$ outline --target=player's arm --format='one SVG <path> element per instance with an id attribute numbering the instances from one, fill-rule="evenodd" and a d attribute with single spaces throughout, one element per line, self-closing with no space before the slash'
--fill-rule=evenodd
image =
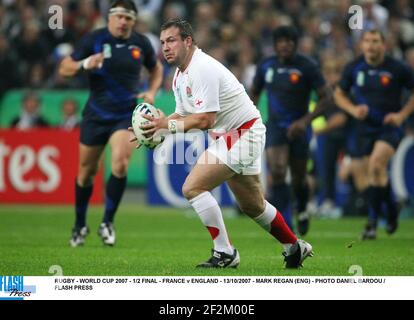
<path id="1" fill-rule="evenodd" d="M 186 132 L 192 129 L 207 130 L 212 128 L 216 120 L 216 112 L 207 112 L 203 113 L 191 114 L 180 118 L 176 120 L 174 119 L 170 119 L 165 123 L 164 122 L 164 127 L 174 133 L 171 127 L 174 126 L 173 122 L 176 121 L 177 125 L 175 132 Z"/>
<path id="2" fill-rule="evenodd" d="M 327 111 L 329 107 L 333 105 L 332 89 L 326 82 L 322 74 L 319 66 L 315 63 L 311 63 L 307 69 L 305 69 L 306 71 L 305 75 L 309 82 L 312 89 L 314 89 L 317 95 L 318 101 L 315 108 L 312 112 L 306 114 L 301 120 L 308 126 L 312 121 L 314 119 L 318 117 Z"/>
<path id="3" fill-rule="evenodd" d="M 341 78 L 334 92 L 334 99 L 335 103 L 338 107 L 346 112 L 358 120 L 364 120 L 368 115 L 369 109 L 367 105 L 355 105 L 350 99 L 348 95 L 354 83 L 354 78 L 353 76 L 355 68 L 355 64 L 350 62 L 344 69 L 342 73 Z"/>
<path id="4" fill-rule="evenodd" d="M 305 115 L 296 121 L 293 122 L 289 127 L 287 132 L 287 136 L 291 139 L 303 135 L 306 129 L 313 119 L 317 118 L 321 115 L 328 109 L 329 105 L 333 103 L 332 98 L 332 94 L 331 90 L 328 85 L 324 85 L 316 90 L 318 98 L 318 102 L 314 110 L 305 114 Z"/>
<path id="5" fill-rule="evenodd" d="M 360 105 L 358 106 L 352 103 L 352 102 L 344 90 L 339 86 L 337 86 L 334 93 L 334 99 L 335 103 L 338 107 L 346 112 L 355 118 L 359 120 L 364 120 L 367 116 L 369 111 L 368 106 L 364 105 Z"/>
<path id="6" fill-rule="evenodd" d="M 65 57 L 61 62 L 59 66 L 58 72 L 60 76 L 65 77 L 72 77 L 76 75 L 79 71 L 84 70 L 92 70 L 101 68 L 103 63 L 104 59 L 103 53 L 98 53 L 93 55 L 92 55 L 85 59 L 78 61 L 76 61 L 70 56 Z"/>
<path id="7" fill-rule="evenodd" d="M 258 101 L 259 103 L 260 96 L 262 89 L 257 88 L 255 85 L 253 85 L 250 92 L 250 96 L 255 106 L 258 106 Z"/>
<path id="8" fill-rule="evenodd" d="M 318 130 L 314 130 L 314 133 L 318 135 L 330 133 L 332 131 L 336 129 L 344 127 L 348 120 L 347 116 L 345 113 L 341 112 L 336 112 L 338 113 L 333 114 L 328 120 L 326 124 L 323 128 Z"/>
<path id="9" fill-rule="evenodd" d="M 180 116 L 179 114 L 175 113 L 171 116 L 167 118 L 159 109 L 160 118 L 154 119 L 148 115 L 143 115 L 144 118 L 151 121 L 149 124 L 141 126 L 141 129 L 144 130 L 144 134 L 149 136 L 153 134 L 159 130 L 167 130 L 173 133 L 182 132 L 186 132 L 192 129 L 207 130 L 211 128 L 214 124 L 216 120 L 216 112 L 209 112 L 192 114 L 185 116 Z"/>
<path id="10" fill-rule="evenodd" d="M 333 103 L 332 92 L 331 88 L 327 85 L 324 85 L 316 90 L 318 101 L 315 108 L 312 112 L 306 114 L 302 119 L 306 125 L 308 125 L 316 118 L 324 114 L 329 107 Z"/>
<path id="11" fill-rule="evenodd" d="M 181 115 L 177 113 L 175 113 L 171 114 L 169 117 L 168 115 L 168 120 L 175 120 L 184 118 L 186 116 Z"/>
<path id="12" fill-rule="evenodd" d="M 250 97 L 252 100 L 255 106 L 258 106 L 260 95 L 264 87 L 264 80 L 263 69 L 261 65 L 258 65 L 255 76 L 254 77 L 252 86 L 250 92 Z"/>
<path id="13" fill-rule="evenodd" d="M 161 63 L 157 60 L 157 62 L 153 68 L 149 71 L 149 89 L 145 92 L 142 93 L 138 95 L 138 98 L 142 99 L 146 102 L 152 104 L 154 104 L 156 94 L 160 87 L 161 87 L 163 78 L 163 67 Z"/>
<path id="14" fill-rule="evenodd" d="M 401 78 L 401 82 L 406 89 L 411 90 L 411 95 L 407 102 L 399 112 L 391 113 L 387 114 L 384 119 L 384 124 L 388 125 L 392 125 L 398 127 L 414 112 L 414 75 L 413 71 L 409 66 L 404 64 L 399 73 Z"/>
<path id="15" fill-rule="evenodd" d="M 146 131 L 142 132 L 146 135 L 151 136 L 156 132 L 161 129 L 170 131 L 171 133 L 182 132 L 186 132 L 192 129 L 208 130 L 214 124 L 216 117 L 216 113 L 212 112 L 196 114 L 192 114 L 187 116 L 183 116 L 177 113 L 174 113 L 167 117 L 165 115 L 159 108 L 158 111 L 161 118 L 155 119 L 148 115 L 141 115 L 145 118 L 151 122 L 146 125 L 140 127 Z M 130 131 L 130 137 L 129 141 L 132 142 L 138 141 L 134 134 L 133 128 L 129 126 L 128 130 Z M 137 143 L 136 148 L 138 149 L 141 145 Z"/>
<path id="16" fill-rule="evenodd" d="M 409 99 L 405 105 L 399 112 L 387 114 L 384 119 L 384 124 L 399 127 L 414 111 L 414 91 L 412 91 L 412 93 Z"/>

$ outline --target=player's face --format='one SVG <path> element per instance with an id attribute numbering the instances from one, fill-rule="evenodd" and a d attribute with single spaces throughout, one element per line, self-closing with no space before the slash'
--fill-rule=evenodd
<path id="1" fill-rule="evenodd" d="M 181 66 L 183 64 L 191 48 L 192 41 L 190 37 L 183 39 L 180 34 L 179 28 L 175 27 L 172 27 L 165 30 L 161 31 L 160 40 L 164 57 L 168 64 Z"/>
<path id="2" fill-rule="evenodd" d="M 363 35 L 361 46 L 362 51 L 365 58 L 369 61 L 376 61 L 380 59 L 381 59 L 385 52 L 385 45 L 383 40 L 382 39 L 380 34 L 376 33 L 370 33 L 368 32 Z"/>
<path id="3" fill-rule="evenodd" d="M 330 66 L 323 68 L 323 75 L 329 85 L 334 86 L 338 83 L 340 79 L 340 75 L 341 75 L 338 69 L 338 68 Z"/>
<path id="4" fill-rule="evenodd" d="M 275 43 L 275 50 L 278 57 L 283 60 L 291 58 L 294 55 L 295 51 L 295 45 L 294 41 L 286 38 L 279 38 Z"/>
<path id="5" fill-rule="evenodd" d="M 132 18 L 132 17 L 122 13 L 119 13 L 115 14 L 109 15 L 108 28 L 111 33 L 115 38 L 128 39 L 130 36 L 136 20 Z"/>

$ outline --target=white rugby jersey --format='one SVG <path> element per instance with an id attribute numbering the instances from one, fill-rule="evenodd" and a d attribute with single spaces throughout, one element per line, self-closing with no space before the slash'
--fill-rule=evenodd
<path id="1" fill-rule="evenodd" d="M 206 54 L 200 49 L 196 49 L 186 70 L 182 72 L 177 68 L 173 81 L 173 87 L 176 103 L 176 108 L 175 113 L 184 116 L 197 113 L 216 112 L 216 120 L 212 128 L 215 131 L 222 130 L 227 131 L 238 128 L 246 122 L 254 118 L 260 118 L 260 113 L 250 99 L 243 86 L 231 72 L 223 65 L 218 61 Z"/>

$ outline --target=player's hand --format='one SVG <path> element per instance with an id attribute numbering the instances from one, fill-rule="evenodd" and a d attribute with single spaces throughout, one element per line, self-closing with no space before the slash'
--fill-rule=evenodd
<path id="1" fill-rule="evenodd" d="M 132 142 L 137 142 L 137 144 L 136 144 L 135 148 L 138 149 L 142 146 L 141 145 L 139 142 L 138 144 L 137 139 L 135 135 L 132 127 L 128 127 L 128 131 L 130 132 L 130 137 L 129 142 L 134 143 Z"/>
<path id="2" fill-rule="evenodd" d="M 289 140 L 293 140 L 301 136 L 305 133 L 307 126 L 307 124 L 305 120 L 299 119 L 291 124 L 288 128 L 287 131 L 287 136 Z"/>
<path id="3" fill-rule="evenodd" d="M 155 94 L 149 91 L 145 91 L 137 95 L 138 100 L 139 99 L 143 99 L 144 101 L 145 102 L 153 105 L 155 100 Z"/>
<path id="4" fill-rule="evenodd" d="M 384 123 L 385 125 L 389 125 L 397 127 L 400 127 L 403 122 L 404 122 L 404 118 L 402 117 L 400 113 L 390 113 L 386 115 L 384 119 Z"/>
<path id="5" fill-rule="evenodd" d="M 369 111 L 369 107 L 366 105 L 357 105 L 354 109 L 353 113 L 352 114 L 353 117 L 358 120 L 364 120 L 368 115 Z"/>
<path id="6" fill-rule="evenodd" d="M 157 110 L 159 114 L 159 118 L 155 118 L 149 115 L 142 114 L 144 115 L 141 116 L 150 121 L 150 123 L 145 125 L 143 125 L 140 127 L 143 131 L 144 136 L 153 136 L 158 130 L 163 129 L 168 129 L 168 120 L 163 112 L 159 109 L 157 109 Z"/>
<path id="7" fill-rule="evenodd" d="M 92 55 L 82 61 L 82 67 L 86 70 L 93 70 L 102 68 L 104 60 L 104 56 L 103 53 L 99 53 Z"/>

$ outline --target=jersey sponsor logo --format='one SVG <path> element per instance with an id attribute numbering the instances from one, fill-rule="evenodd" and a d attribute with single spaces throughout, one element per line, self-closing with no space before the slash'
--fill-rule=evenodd
<path id="1" fill-rule="evenodd" d="M 192 96 L 192 91 L 190 87 L 188 85 L 186 88 L 186 93 L 188 98 L 191 98 Z"/>
<path id="2" fill-rule="evenodd" d="M 126 46 L 126 44 L 116 44 L 116 48 L 122 48 Z"/>
<path id="3" fill-rule="evenodd" d="M 302 73 L 299 69 L 295 68 L 291 68 L 281 67 L 277 69 L 277 73 L 279 74 L 283 74 L 288 73 L 288 74 L 295 73 L 299 74 L 301 77 Z"/>

